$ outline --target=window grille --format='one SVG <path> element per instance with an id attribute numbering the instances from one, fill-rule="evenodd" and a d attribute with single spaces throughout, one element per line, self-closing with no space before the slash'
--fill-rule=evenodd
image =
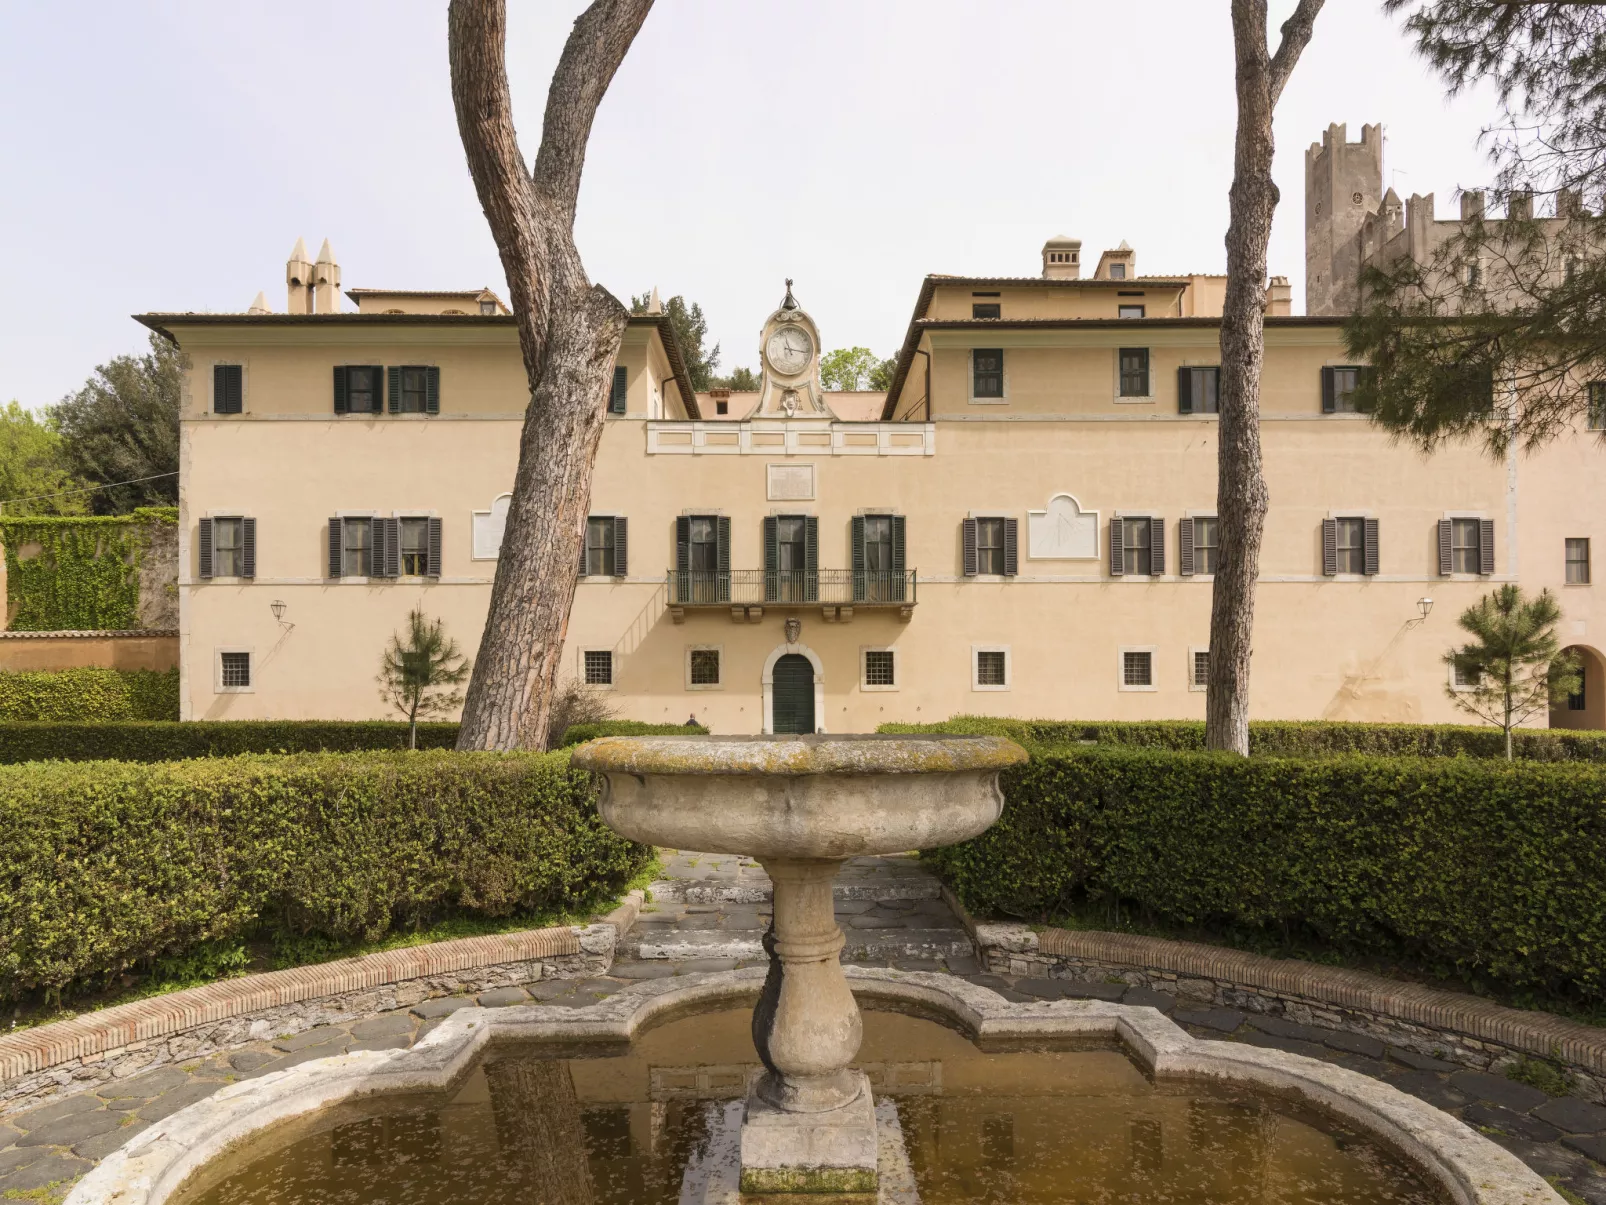
<path id="1" fill-rule="evenodd" d="M 222 652 L 220 656 L 220 675 L 221 685 L 225 688 L 248 688 L 251 684 L 251 655 L 246 652 Z"/>
<path id="2" fill-rule="evenodd" d="M 1002 349 L 972 349 L 973 380 L 972 393 L 973 398 L 1004 398 L 1004 354 Z"/>
<path id="3" fill-rule="evenodd" d="M 586 650 L 583 655 L 584 680 L 586 685 L 596 685 L 605 686 L 613 684 L 613 653 L 609 650 Z"/>
<path id="4" fill-rule="evenodd" d="M 1145 651 L 1141 652 L 1129 651 L 1123 654 L 1123 685 L 1130 687 L 1145 687 L 1153 685 L 1152 664 L 1152 654 Z"/>
<path id="5" fill-rule="evenodd" d="M 1193 653 L 1192 682 L 1195 687 L 1207 687 L 1209 680 L 1209 654 L 1207 650 L 1198 650 Z"/>
<path id="6" fill-rule="evenodd" d="M 720 651 L 716 649 L 692 649 L 690 655 L 690 683 L 695 686 L 719 685 L 721 681 Z"/>
<path id="7" fill-rule="evenodd" d="M 979 686 L 1005 686 L 1007 682 L 1006 653 L 1000 650 L 984 650 L 976 652 L 976 678 Z"/>
<path id="8" fill-rule="evenodd" d="M 865 654 L 865 686 L 895 686 L 895 658 L 892 650 L 867 650 Z M 1001 658 L 1003 654 L 995 654 Z"/>

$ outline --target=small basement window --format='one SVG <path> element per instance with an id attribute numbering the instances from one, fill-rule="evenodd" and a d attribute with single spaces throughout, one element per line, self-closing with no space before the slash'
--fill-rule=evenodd
<path id="1" fill-rule="evenodd" d="M 1191 682 L 1195 688 L 1207 688 L 1209 681 L 1209 650 L 1195 650 L 1193 654 Z"/>
<path id="2" fill-rule="evenodd" d="M 594 686 L 611 686 L 614 682 L 614 673 L 613 654 L 611 650 L 586 650 L 583 654 L 583 672 L 585 685 Z"/>
<path id="3" fill-rule="evenodd" d="M 237 690 L 249 688 L 252 684 L 251 677 L 251 654 L 247 652 L 220 652 L 220 687 L 225 690 Z"/>
<path id="4" fill-rule="evenodd" d="M 1001 687 L 1007 685 L 1007 663 L 1006 654 L 1001 650 L 983 650 L 976 653 L 976 678 L 979 686 Z"/>
<path id="5" fill-rule="evenodd" d="M 721 651 L 716 648 L 695 648 L 690 650 L 689 671 L 690 686 L 716 686 L 721 684 Z"/>
<path id="6" fill-rule="evenodd" d="M 1122 656 L 1122 686 L 1129 688 L 1153 687 L 1153 674 L 1152 651 L 1125 651 Z"/>
<path id="7" fill-rule="evenodd" d="M 891 687 L 896 685 L 895 656 L 891 650 L 867 650 L 865 654 L 864 673 L 864 685 L 874 687 Z"/>

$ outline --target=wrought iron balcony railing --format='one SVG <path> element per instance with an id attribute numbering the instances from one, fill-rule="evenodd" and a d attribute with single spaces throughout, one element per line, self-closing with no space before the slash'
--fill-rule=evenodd
<path id="1" fill-rule="evenodd" d="M 916 572 L 856 571 L 849 569 L 825 569 L 813 573 L 758 570 L 739 570 L 724 572 L 668 571 L 668 602 L 671 607 L 715 607 L 783 605 L 816 605 L 854 607 L 912 607 L 916 602 Z"/>

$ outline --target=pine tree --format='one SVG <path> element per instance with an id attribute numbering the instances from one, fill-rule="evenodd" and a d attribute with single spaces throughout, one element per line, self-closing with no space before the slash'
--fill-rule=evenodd
<path id="1" fill-rule="evenodd" d="M 407 633 L 393 635 L 383 657 L 379 680 L 383 697 L 407 718 L 409 725 L 409 749 L 415 749 L 418 720 L 449 713 L 462 702 L 462 695 L 454 688 L 469 678 L 472 666 L 462 655 L 456 641 L 446 635 L 443 622 L 429 617 L 418 607 L 409 613 Z"/>
<path id="2" fill-rule="evenodd" d="M 1560 619 L 1560 605 L 1547 588 L 1530 600 L 1516 584 L 1508 584 L 1485 596 L 1461 614 L 1458 625 L 1473 638 L 1470 642 L 1445 654 L 1444 660 L 1453 670 L 1448 696 L 1458 708 L 1503 729 L 1507 760 L 1512 758 L 1512 728 L 1578 691 L 1581 682 L 1578 662 L 1569 654 L 1561 654 L 1555 628 Z"/>

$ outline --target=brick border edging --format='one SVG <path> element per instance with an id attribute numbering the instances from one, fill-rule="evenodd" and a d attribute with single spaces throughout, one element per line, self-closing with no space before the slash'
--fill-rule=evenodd
<path id="1" fill-rule="evenodd" d="M 1232 1004 L 1255 1006 L 1257 997 L 1266 1002 L 1256 1011 L 1271 1012 L 1275 1003 L 1381 1017 L 1426 1031 L 1469 1039 L 1475 1050 L 1486 1046 L 1563 1063 L 1586 1079 L 1597 1097 L 1606 1095 L 1606 1030 L 1540 1012 L 1511 1008 L 1474 996 L 1402 982 L 1369 972 L 1327 967 L 1295 959 L 1277 959 L 1223 947 L 1104 931 L 1047 928 L 1037 931 L 1025 925 L 978 923 L 967 913 L 945 883 L 942 892 L 976 942 L 979 959 L 988 970 L 1014 972 L 1012 961 L 1028 972 L 1034 963 L 1064 970 L 1086 969 L 1135 970 L 1169 982 L 1180 995 L 1197 995 L 1183 989 L 1189 980 L 1212 986 L 1211 997 L 1232 993 Z M 1324 1017 L 1326 1025 L 1366 1031 L 1359 1017 Z M 1076 967 L 1076 963 L 1093 963 L 1096 968 Z"/>
<path id="2" fill-rule="evenodd" d="M 635 923 L 644 894 L 634 889 L 612 911 L 594 923 L 457 939 L 226 980 L 91 1012 L 70 1019 L 0 1036 L 0 1112 L 5 1112 L 7 1091 L 19 1081 L 67 1064 L 105 1061 L 136 1044 L 143 1045 L 248 1015 L 483 968 L 536 964 L 537 975 L 546 960 L 569 959 L 587 963 L 583 971 L 601 971 L 610 966 L 618 939 Z"/>

